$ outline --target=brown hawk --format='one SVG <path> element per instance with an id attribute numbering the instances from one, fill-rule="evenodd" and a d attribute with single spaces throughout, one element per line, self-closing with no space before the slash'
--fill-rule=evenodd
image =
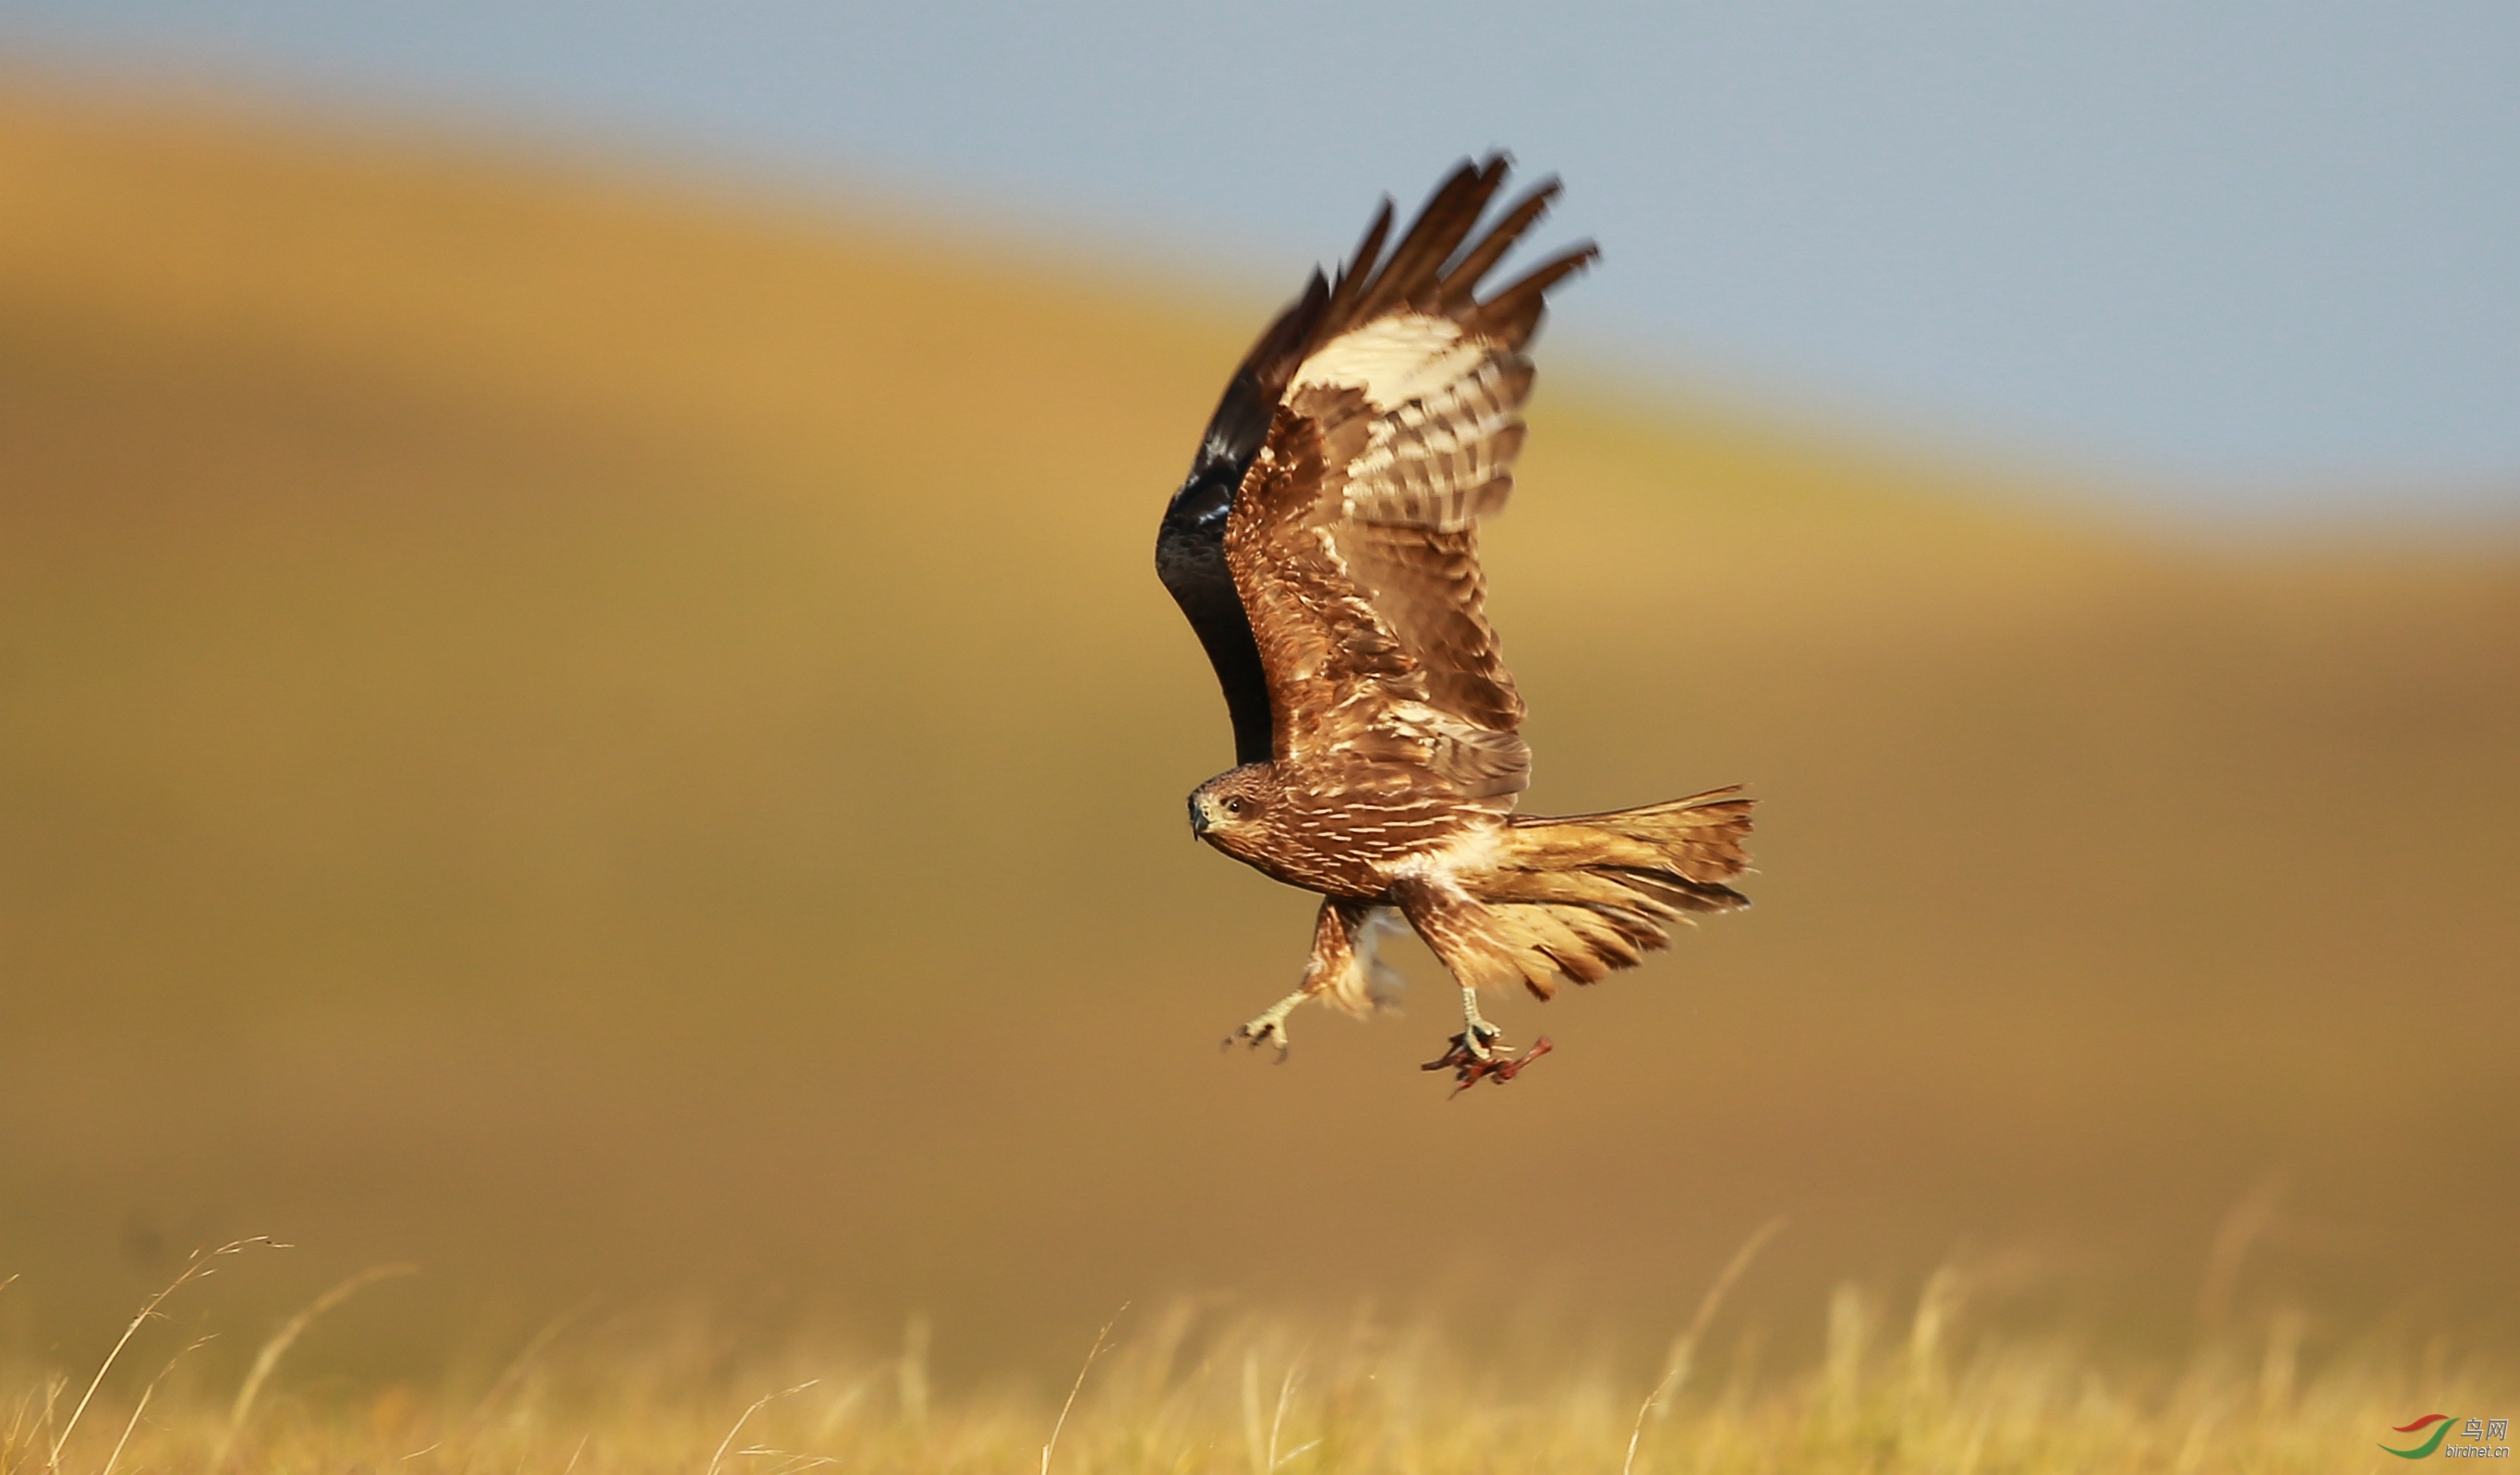
<path id="1" fill-rule="evenodd" d="M 1508 1078 L 1547 1044 L 1516 1059 L 1478 1009 L 1478 991 L 1519 982 L 1546 1001 L 1562 977 L 1589 984 L 1667 944 L 1666 925 L 1748 903 L 1726 883 L 1744 871 L 1752 802 L 1733 786 L 1637 809 L 1553 819 L 1511 813 L 1530 772 L 1521 702 L 1485 615 L 1476 523 L 1507 501 L 1534 370 L 1522 352 L 1542 318 L 1546 291 L 1595 259 L 1586 242 L 1481 297 L 1479 285 L 1554 200 L 1556 182 L 1543 181 L 1480 229 L 1508 162 L 1462 162 L 1393 246 L 1388 199 L 1334 283 L 1318 272 L 1238 367 L 1158 531 L 1156 569 L 1205 647 L 1229 704 L 1238 764 L 1190 794 L 1190 823 L 1199 839 L 1280 880 L 1326 896 L 1301 987 L 1239 1028 L 1237 1038 L 1286 1048 L 1286 1015 L 1309 998 L 1364 1013 L 1388 998 L 1398 979 L 1375 956 L 1377 933 L 1405 917 L 1462 987 L 1464 1029 L 1431 1069 L 1452 1068 L 1462 1083 Z"/>

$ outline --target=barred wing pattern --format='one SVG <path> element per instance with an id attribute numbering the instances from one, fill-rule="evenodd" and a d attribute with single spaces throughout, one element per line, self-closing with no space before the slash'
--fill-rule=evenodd
<path id="1" fill-rule="evenodd" d="M 1475 524 L 1507 500 L 1533 371 L 1520 351 L 1540 321 L 1546 290 L 1594 258 L 1589 243 L 1557 256 L 1482 301 L 1478 284 L 1555 196 L 1553 181 L 1529 192 L 1474 241 L 1476 223 L 1506 175 L 1504 159 L 1462 165 L 1443 184 L 1387 258 L 1380 251 L 1391 222 L 1387 204 L 1326 300 L 1225 521 L 1224 554 L 1263 669 L 1275 760 L 1287 767 L 1347 769 L 1347 782 L 1378 788 L 1426 788 L 1506 808 L 1528 782 L 1529 751 L 1516 731 L 1524 711 L 1486 617 Z"/>

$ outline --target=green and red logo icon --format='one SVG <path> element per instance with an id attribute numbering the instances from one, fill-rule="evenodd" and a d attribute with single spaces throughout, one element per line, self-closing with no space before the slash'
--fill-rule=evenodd
<path id="1" fill-rule="evenodd" d="M 2460 1431 L 2464 1439 L 2475 1442 L 2443 1447 L 2453 1428 L 2453 1416 L 2432 1412 L 2396 1427 L 2393 1432 L 2403 1435 L 2416 1435 L 2429 1428 L 2432 1432 L 2411 1448 L 2397 1448 L 2382 1442 L 2378 1447 L 2387 1453 L 2406 1459 L 2425 1458 L 2434 1454 L 2508 1458 L 2508 1419 L 2468 1418 Z"/>
<path id="2" fill-rule="evenodd" d="M 2442 1440 L 2450 1436 L 2450 1414 L 2426 1414 L 2410 1424 L 2397 1424 L 2397 1435 L 2412 1435 L 2432 1423 L 2432 1437 L 2410 1450 L 2389 1450 L 2389 1445 L 2381 1445 L 2381 1450 L 2387 1450 L 2402 1460 L 2418 1460 L 2442 1447 Z"/>
<path id="3" fill-rule="evenodd" d="M 2452 1429 L 2453 1416 L 2432 1412 L 2404 1425 L 2395 1426 L 2393 1432 L 2411 1435 L 2433 1425 L 2432 1433 L 2417 1446 L 2410 1449 L 2397 1449 L 2384 1444 L 2379 1446 L 2383 1451 L 2397 1456 L 2409 1459 L 2426 1457 L 2434 1454 Z"/>

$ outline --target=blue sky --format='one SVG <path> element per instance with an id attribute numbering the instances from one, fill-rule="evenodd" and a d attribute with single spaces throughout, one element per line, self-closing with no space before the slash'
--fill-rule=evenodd
<path id="1" fill-rule="evenodd" d="M 0 53 L 76 68 L 184 72 L 496 132 L 660 152 L 837 197 L 872 185 L 1015 229 L 1031 225 L 1267 297 L 1346 246 L 1382 192 L 1413 201 L 1454 156 L 1499 145 L 1569 183 L 1563 232 L 1601 240 L 1604 267 L 1564 297 L 1556 329 L 1572 351 L 1946 444 L 2026 455 L 2210 514 L 2504 513 L 2520 506 L 2520 5 L 2260 3 L 2063 5 L 1134 5 L 864 7 L 767 0 L 385 4 L 370 0 L 0 0 Z"/>

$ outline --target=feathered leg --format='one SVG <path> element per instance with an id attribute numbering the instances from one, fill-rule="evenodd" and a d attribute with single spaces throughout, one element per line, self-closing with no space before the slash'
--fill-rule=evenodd
<path id="1" fill-rule="evenodd" d="M 1424 1065 L 1427 1070 L 1452 1069 L 1463 1088 L 1487 1077 L 1505 1082 L 1552 1047 L 1545 1037 L 1519 1057 L 1502 1045 L 1502 1031 L 1481 1014 L 1476 998 L 1481 985 L 1501 987 L 1523 980 L 1509 942 L 1500 931 L 1498 915 L 1455 885 L 1443 881 L 1413 878 L 1396 883 L 1392 894 L 1409 921 L 1462 986 L 1464 1023 L 1462 1032 L 1451 1038 L 1446 1055 Z"/>
<path id="2" fill-rule="evenodd" d="M 1229 1046 L 1238 1039 L 1255 1049 L 1265 1040 L 1275 1045 L 1282 1060 L 1288 1046 L 1285 1017 L 1307 1001 L 1319 997 L 1356 1013 L 1375 1008 L 1398 985 L 1398 977 L 1375 955 L 1374 934 L 1389 916 L 1389 909 L 1352 900 L 1327 899 L 1318 916 L 1311 956 L 1301 986 L 1238 1028 L 1225 1043 Z"/>

